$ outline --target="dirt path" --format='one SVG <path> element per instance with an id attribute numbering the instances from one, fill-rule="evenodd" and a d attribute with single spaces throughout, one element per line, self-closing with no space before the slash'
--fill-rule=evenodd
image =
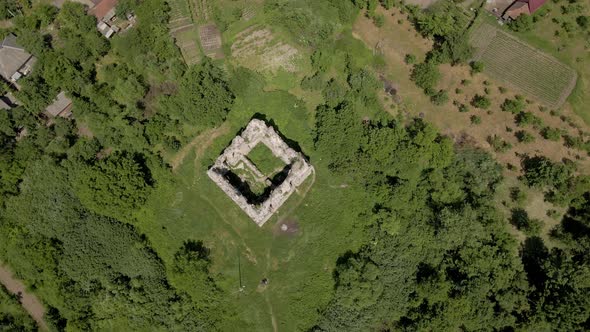
<path id="1" fill-rule="evenodd" d="M 195 146 L 197 146 L 196 150 L 197 158 L 199 158 L 204 152 L 213 142 L 216 138 L 222 135 L 227 134 L 229 130 L 229 126 L 226 122 L 220 126 L 206 131 L 197 136 L 189 143 L 180 150 L 169 163 L 174 171 L 181 165 L 185 158 L 188 153 L 190 153 Z"/>
<path id="2" fill-rule="evenodd" d="M 21 298 L 20 302 L 23 307 L 36 322 L 41 330 L 47 331 L 49 329 L 43 319 L 45 308 L 39 299 L 34 295 L 27 292 L 23 283 L 15 278 L 12 273 L 7 267 L 0 265 L 0 283 L 2 283 L 11 294 L 20 294 Z"/>

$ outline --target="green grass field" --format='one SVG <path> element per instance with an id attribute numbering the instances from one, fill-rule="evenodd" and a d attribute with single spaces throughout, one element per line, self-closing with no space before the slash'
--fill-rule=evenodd
<path id="1" fill-rule="evenodd" d="M 272 151 L 264 144 L 258 144 L 251 150 L 247 157 L 265 176 L 272 178 L 273 175 L 281 171 L 285 165 L 280 159 L 273 155 Z"/>
<path id="2" fill-rule="evenodd" d="M 573 69 L 551 56 L 524 43 L 509 34 L 498 29 L 489 23 L 480 21 L 478 25 L 474 27 L 471 33 L 471 42 L 475 49 L 475 59 L 481 61 L 485 64 L 484 71 L 489 75 L 510 85 L 515 89 L 553 108 L 558 108 L 566 101 L 576 84 L 577 74 Z"/>
<path id="3" fill-rule="evenodd" d="M 333 286 L 333 268 L 338 256 L 355 247 L 360 236 L 350 234 L 361 230 L 354 229 L 354 219 L 363 195 L 359 188 L 341 186 L 345 181 L 329 174 L 320 161 L 315 159 L 312 148 L 311 115 L 301 101 L 283 91 L 265 92 L 254 90 L 243 98 L 239 98 L 227 121 L 232 128 L 227 135 L 218 137 L 199 160 L 195 160 L 195 154 L 188 155 L 175 175 L 174 184 L 161 186 L 138 219 L 142 222 L 139 226 L 166 264 L 170 264 L 176 251 L 186 239 L 203 240 L 213 254 L 212 273 L 223 289 L 232 294 L 233 299 L 240 309 L 238 316 L 226 321 L 222 329 L 230 330 L 243 323 L 243 330 L 273 331 L 273 318 L 279 330 L 297 330 L 309 325 L 317 318 L 318 310 L 329 301 Z M 238 132 L 256 114 L 262 114 L 274 122 L 283 136 L 298 142 L 316 169 L 316 176 L 310 177 L 273 217 L 260 229 L 206 175 L 207 168 Z M 276 222 L 288 224 L 295 233 L 281 233 Z M 268 278 L 270 282 L 266 288 L 259 287 L 262 278 Z M 239 264 L 241 268 L 243 289 L 240 293 Z"/>

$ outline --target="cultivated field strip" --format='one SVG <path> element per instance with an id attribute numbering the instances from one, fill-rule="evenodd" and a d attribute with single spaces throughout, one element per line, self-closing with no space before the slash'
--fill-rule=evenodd
<path id="1" fill-rule="evenodd" d="M 171 8 L 170 12 L 169 27 L 171 35 L 174 37 L 176 45 L 178 46 L 185 61 L 189 65 L 194 64 L 199 62 L 201 57 L 201 52 L 197 42 L 198 34 L 197 27 L 193 21 L 189 4 L 187 0 L 167 0 Z"/>
<path id="2" fill-rule="evenodd" d="M 475 49 L 475 59 L 484 62 L 486 73 L 495 78 L 509 84 L 514 88 L 536 99 L 550 107 L 557 108 L 563 104 L 575 86 L 577 75 L 574 70 L 552 57 L 520 41 L 514 37 L 486 23 L 482 24 L 474 29 L 471 36 L 471 43 Z"/>

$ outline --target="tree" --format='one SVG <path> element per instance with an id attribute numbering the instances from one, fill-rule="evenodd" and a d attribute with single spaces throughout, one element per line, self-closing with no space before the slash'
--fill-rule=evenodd
<path id="1" fill-rule="evenodd" d="M 527 157 L 523 159 L 522 164 L 524 172 L 523 178 L 524 182 L 530 186 L 536 187 L 557 186 L 566 182 L 570 177 L 576 166 L 570 162 L 562 163 L 555 163 L 543 156 L 535 156 L 533 157 Z"/>
<path id="2" fill-rule="evenodd" d="M 417 86 L 425 90 L 433 89 L 441 78 L 441 74 L 438 68 L 435 63 L 429 62 L 424 62 L 414 66 L 411 77 Z"/>
<path id="3" fill-rule="evenodd" d="M 587 29 L 590 25 L 590 20 L 588 16 L 581 15 L 576 18 L 576 23 L 583 29 Z"/>
<path id="4" fill-rule="evenodd" d="M 172 117 L 181 119 L 188 124 L 203 128 L 207 128 L 215 126 L 219 124 L 224 120 L 232 105 L 235 97 L 228 84 L 225 72 L 220 68 L 214 65 L 210 58 L 208 58 L 198 65 L 190 67 L 183 76 L 180 82 L 177 94 L 163 100 L 166 110 Z"/>
<path id="5" fill-rule="evenodd" d="M 534 24 L 533 19 L 531 15 L 521 14 L 516 19 L 512 21 L 508 24 L 509 28 L 515 31 L 520 32 L 524 32 L 532 30 L 533 22 Z"/>
<path id="6" fill-rule="evenodd" d="M 114 217 L 127 217 L 145 202 L 154 185 L 154 181 L 147 166 L 143 156 L 116 152 L 102 159 L 93 161 L 89 164 L 81 162 L 76 165 L 76 169 L 71 173 L 71 181 L 77 195 L 84 206 L 98 214 L 103 214 Z"/>

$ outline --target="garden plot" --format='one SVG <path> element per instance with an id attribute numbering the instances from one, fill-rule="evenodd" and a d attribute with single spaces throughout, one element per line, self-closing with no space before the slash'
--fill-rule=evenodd
<path id="1" fill-rule="evenodd" d="M 207 24 L 199 27 L 199 36 L 203 50 L 206 56 L 208 56 L 212 58 L 219 59 L 224 57 L 222 46 L 221 34 L 219 30 L 215 24 Z"/>
<path id="2" fill-rule="evenodd" d="M 256 27 L 247 29 L 236 36 L 236 39 L 231 48 L 233 57 L 237 59 L 240 64 L 253 69 L 273 72 L 281 68 L 292 73 L 297 69 L 295 63 L 299 56 L 299 52 L 296 48 L 277 39 L 270 30 L 265 28 Z"/>
<path id="3" fill-rule="evenodd" d="M 174 39 L 176 44 L 179 48 L 185 61 L 189 65 L 200 62 L 201 54 L 197 41 L 198 35 L 196 26 L 193 22 L 190 9 L 187 0 L 169 0 L 168 2 L 171 8 L 169 23 L 170 32 Z"/>
<path id="4" fill-rule="evenodd" d="M 189 0 L 192 1 L 195 20 L 196 22 L 200 22 L 204 23 L 209 21 L 211 17 L 211 8 L 207 0 Z"/>
<path id="5" fill-rule="evenodd" d="M 577 78 L 576 71 L 552 57 L 520 41 L 516 38 L 486 23 L 482 23 L 471 32 L 470 40 L 475 50 L 475 59 L 481 61 L 485 64 L 484 71 L 492 77 L 505 82 L 513 87 L 551 107 L 558 108 L 565 102 L 575 86 Z"/>

